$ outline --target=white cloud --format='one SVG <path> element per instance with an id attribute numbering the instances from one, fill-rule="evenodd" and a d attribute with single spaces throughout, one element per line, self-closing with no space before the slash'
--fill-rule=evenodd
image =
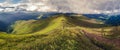
<path id="1" fill-rule="evenodd" d="M 4 10 L 5 9 L 0 9 L 0 12 Z"/>
<path id="2" fill-rule="evenodd" d="M 118 12 L 120 11 L 119 8 L 120 10 L 120 0 L 21 0 L 20 3 L 14 4 L 9 0 L 5 1 L 7 2 L 1 3 L 0 4 L 0 5 L 2 8 L 0 8 L 0 11 L 5 11 L 5 12 L 9 11 L 7 12 L 12 11 L 39 11 L 46 12 L 53 11 L 64 12 L 68 12 L 83 13 L 99 13 L 103 12 L 107 13 Z M 9 8 L 12 7 L 14 8 Z M 4 8 L 5 8 L 6 9 L 2 9 Z"/>

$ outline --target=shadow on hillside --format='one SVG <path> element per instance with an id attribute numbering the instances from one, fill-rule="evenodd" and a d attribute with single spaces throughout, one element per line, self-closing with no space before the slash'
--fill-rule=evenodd
<path id="1" fill-rule="evenodd" d="M 35 22 L 37 24 L 41 23 L 42 22 L 44 23 L 42 24 L 41 24 L 38 26 L 34 28 L 33 29 L 31 33 L 37 32 L 44 29 L 45 28 L 49 25 L 50 21 L 48 21 L 45 19 L 42 21 L 43 20 Z M 44 20 L 45 20 L 45 21 L 44 22 Z"/>
<path id="2" fill-rule="evenodd" d="M 73 16 L 74 17 L 69 17 L 65 18 L 69 20 L 68 21 L 78 26 L 86 27 L 91 28 L 98 28 L 107 27 L 111 27 L 111 26 L 103 24 L 101 24 L 91 23 L 86 21 L 80 20 L 80 19 Z"/>

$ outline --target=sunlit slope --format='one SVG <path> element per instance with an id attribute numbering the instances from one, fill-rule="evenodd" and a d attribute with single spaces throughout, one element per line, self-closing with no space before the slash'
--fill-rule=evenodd
<path id="1" fill-rule="evenodd" d="M 40 33 L 46 33 L 56 28 L 57 27 L 58 27 L 62 24 L 62 20 L 64 20 L 64 17 L 55 16 L 57 17 L 52 17 L 45 19 L 40 20 L 36 20 L 22 21 L 18 21 L 14 24 L 16 25 L 12 25 L 15 26 L 13 28 L 13 32 L 11 33 L 20 34 L 24 34 L 28 33 L 28 34 L 37 32 Z"/>
<path id="2" fill-rule="evenodd" d="M 65 50 L 63 49 L 68 50 L 80 50 L 78 49 L 82 50 L 86 49 L 87 50 L 91 49 L 92 50 L 92 49 L 96 50 L 100 49 L 98 50 L 102 50 L 102 49 L 91 43 L 91 42 L 88 38 L 78 31 L 80 29 L 64 29 L 60 28 L 62 29 L 56 29 L 53 31 L 46 34 L 43 34 L 38 36 L 36 35 L 37 36 L 32 36 L 21 39 L 17 40 L 19 39 L 1 39 L 0 42 L 1 42 L 0 45 L 1 45 L 0 49 L 5 50 L 10 50 L 8 49 L 13 50 L 24 50 L 22 49 L 27 50 L 60 50 L 58 49 Z"/>
<path id="3" fill-rule="evenodd" d="M 0 32 L 0 49 L 3 50 L 117 50 L 116 48 L 110 45 L 109 47 L 107 44 L 102 44 L 101 42 L 99 43 L 93 39 L 88 38 L 84 33 L 84 31 L 83 33 L 81 27 L 82 26 L 74 24 L 77 22 L 71 22 L 71 18 L 72 20 L 74 19 L 75 21 L 75 18 L 69 16 L 63 15 L 59 15 L 45 19 L 41 20 L 37 20 L 23 21 L 19 21 L 12 26 L 14 26 L 13 28 L 13 32 L 11 34 L 7 34 L 2 32 L 1 34 Z M 103 47 L 98 46 L 100 45 L 103 46 Z"/>

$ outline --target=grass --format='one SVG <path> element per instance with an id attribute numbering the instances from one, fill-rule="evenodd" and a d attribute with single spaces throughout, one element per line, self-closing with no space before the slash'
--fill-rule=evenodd
<path id="1" fill-rule="evenodd" d="M 96 50 L 101 48 L 97 47 L 90 42 L 89 39 L 87 39 L 84 35 L 83 37 L 82 33 L 80 33 L 77 31 L 72 31 L 68 29 L 64 29 L 60 28 L 62 29 L 57 29 L 51 32 L 50 32 L 47 34 L 36 36 L 32 36 L 28 38 L 22 39 L 24 40 L 19 40 L 9 39 L 5 40 L 8 41 L 3 45 L 2 46 L 0 49 L 13 50 L 17 49 L 18 50 L 24 50 L 22 49 L 27 50 L 49 50 L 47 49 L 52 50 L 77 50 L 81 49 L 82 50 L 87 49 L 85 50 L 91 49 L 92 50 L 94 48 Z"/>
<path id="2" fill-rule="evenodd" d="M 90 33 L 100 34 L 103 33 L 104 30 L 104 32 L 107 35 L 110 34 L 110 32 L 114 26 L 109 26 L 109 25 L 101 24 L 102 23 L 97 21 L 96 22 L 91 21 L 93 19 L 88 18 L 84 16 L 78 16 L 76 17 L 76 16 L 73 16 L 71 18 L 66 18 L 70 22 L 76 26 L 79 26 L 82 30 L 85 30 L 88 31 Z M 94 20 L 95 21 L 95 20 Z M 103 30 L 103 31 L 102 30 Z"/>
<path id="3" fill-rule="evenodd" d="M 35 20 L 23 21 L 19 21 L 14 24 L 16 25 L 13 25 L 13 30 L 12 34 L 8 34 L 3 32 L 0 32 L 0 50 L 104 50 L 106 48 L 110 48 L 108 47 L 102 48 L 94 44 L 93 43 L 89 38 L 84 35 L 85 34 L 81 32 L 81 26 L 76 25 L 70 21 L 71 20 L 67 18 L 71 18 L 64 15 L 58 15 L 55 17 L 53 17 L 41 20 Z M 100 41 L 100 45 L 103 45 L 101 42 Z M 107 45 L 105 44 L 104 44 L 105 47 Z M 94 39 L 93 41 L 95 42 Z"/>

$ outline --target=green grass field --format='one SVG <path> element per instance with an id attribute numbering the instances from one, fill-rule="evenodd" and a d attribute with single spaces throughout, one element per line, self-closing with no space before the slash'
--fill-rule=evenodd
<path id="1" fill-rule="evenodd" d="M 74 18 L 69 17 L 64 15 L 56 15 L 58 16 L 51 17 L 46 19 L 38 20 L 19 21 L 17 21 L 13 26 L 12 24 L 13 30 L 12 32 L 8 34 L 4 32 L 0 32 L 0 50 L 119 50 L 119 48 L 117 48 L 114 46 L 110 44 L 105 44 L 94 39 L 91 39 L 86 36 L 82 31 L 84 29 L 89 32 L 90 31 L 94 33 L 96 32 L 89 29 L 91 28 L 98 29 L 98 28 L 103 27 L 107 27 L 106 25 L 100 24 L 90 23 Z M 97 30 L 95 31 L 100 31 L 98 30 Z M 108 27 L 107 29 L 109 29 Z M 90 25 L 87 25 L 88 24 Z M 104 47 L 101 47 L 102 46 Z"/>

